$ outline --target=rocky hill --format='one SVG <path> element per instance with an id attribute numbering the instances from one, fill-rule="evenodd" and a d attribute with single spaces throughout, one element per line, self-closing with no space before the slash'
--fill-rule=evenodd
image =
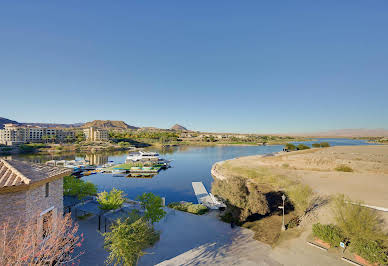
<path id="1" fill-rule="evenodd" d="M 131 126 L 127 124 L 123 121 L 102 120 L 93 120 L 95 121 L 85 123 L 83 126 L 84 127 L 94 127 L 101 128 L 120 129 L 138 129 L 137 127 Z"/>
<path id="2" fill-rule="evenodd" d="M 176 124 L 170 128 L 172 129 L 170 130 L 181 131 L 186 131 L 188 130 L 184 127 L 178 124 Z"/>
<path id="3" fill-rule="evenodd" d="M 4 124 L 11 123 L 15 124 L 19 124 L 18 122 L 8 119 L 0 117 L 0 129 L 3 129 L 4 128 Z"/>

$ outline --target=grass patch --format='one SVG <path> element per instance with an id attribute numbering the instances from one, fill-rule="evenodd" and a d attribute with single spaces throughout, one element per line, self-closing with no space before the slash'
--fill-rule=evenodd
<path id="1" fill-rule="evenodd" d="M 340 165 L 336 167 L 335 170 L 341 172 L 351 172 L 355 171 L 349 166 L 345 165 Z"/>
<path id="2" fill-rule="evenodd" d="M 82 220 L 84 220 L 92 216 L 94 214 L 88 213 L 87 214 L 79 216 L 77 216 L 77 219 Z"/>

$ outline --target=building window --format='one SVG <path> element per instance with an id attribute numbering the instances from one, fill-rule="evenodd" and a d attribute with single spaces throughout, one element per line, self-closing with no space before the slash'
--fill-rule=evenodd
<path id="1" fill-rule="evenodd" d="M 46 183 L 45 188 L 45 197 L 49 197 L 49 183 Z"/>

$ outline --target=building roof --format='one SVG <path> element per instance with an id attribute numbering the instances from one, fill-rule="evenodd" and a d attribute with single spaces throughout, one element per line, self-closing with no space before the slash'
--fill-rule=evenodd
<path id="1" fill-rule="evenodd" d="M 51 179 L 60 178 L 65 176 L 71 174 L 72 170 L 64 168 L 58 167 L 49 166 L 41 164 L 30 163 L 22 161 L 14 160 L 8 160 L 0 159 L 0 190 L 6 188 L 22 186 L 27 186 L 35 184 L 44 183 L 47 179 Z"/>

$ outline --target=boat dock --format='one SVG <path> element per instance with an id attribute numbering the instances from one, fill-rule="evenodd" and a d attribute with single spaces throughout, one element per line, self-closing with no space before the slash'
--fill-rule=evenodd
<path id="1" fill-rule="evenodd" d="M 192 182 L 192 186 L 193 188 L 199 204 L 200 204 L 204 205 L 210 209 L 218 209 L 222 207 L 226 207 L 226 205 L 218 200 L 210 193 L 208 193 L 202 182 Z"/>

